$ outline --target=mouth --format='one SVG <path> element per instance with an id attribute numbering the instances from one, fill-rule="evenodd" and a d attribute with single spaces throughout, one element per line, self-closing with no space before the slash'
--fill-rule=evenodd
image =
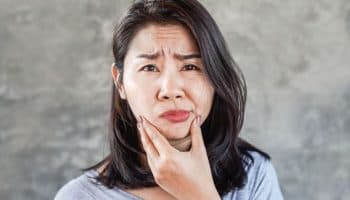
<path id="1" fill-rule="evenodd" d="M 180 123 L 186 121 L 190 116 L 190 112 L 186 110 L 170 110 L 165 112 L 160 116 L 163 118 L 173 123 Z"/>

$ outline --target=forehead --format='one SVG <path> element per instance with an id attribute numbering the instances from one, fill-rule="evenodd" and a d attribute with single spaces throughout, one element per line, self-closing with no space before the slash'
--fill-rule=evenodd
<path id="1" fill-rule="evenodd" d="M 148 24 L 137 32 L 131 42 L 128 50 L 134 53 L 151 53 L 161 51 L 169 53 L 179 53 L 198 52 L 198 48 L 195 40 L 190 31 L 185 27 L 181 25 L 171 24 Z"/>

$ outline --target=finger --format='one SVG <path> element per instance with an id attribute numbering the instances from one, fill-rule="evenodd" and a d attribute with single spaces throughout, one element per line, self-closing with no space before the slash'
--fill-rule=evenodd
<path id="1" fill-rule="evenodd" d="M 195 151 L 199 149 L 205 148 L 204 142 L 201 129 L 200 126 L 201 120 L 201 116 L 199 115 L 198 114 L 194 120 L 193 120 L 191 124 L 190 131 L 191 136 L 192 144 L 191 150 Z"/>
<path id="2" fill-rule="evenodd" d="M 142 122 L 142 118 L 140 122 L 138 122 L 137 126 L 141 136 L 141 141 L 144 149 L 147 155 L 147 157 L 149 156 L 155 158 L 156 158 L 160 155 L 159 154 L 157 150 L 154 146 L 152 142 L 148 136 L 145 132 Z"/>
<path id="3" fill-rule="evenodd" d="M 156 148 L 159 153 L 160 156 L 170 153 L 172 148 L 167 139 L 161 134 L 157 128 L 150 123 L 147 119 L 143 118 L 142 123 L 143 121 L 143 126 L 147 135 L 148 135 L 155 148 Z"/>

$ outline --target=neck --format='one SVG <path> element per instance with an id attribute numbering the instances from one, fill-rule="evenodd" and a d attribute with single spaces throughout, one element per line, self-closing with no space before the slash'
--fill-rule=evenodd
<path id="1" fill-rule="evenodd" d="M 187 136 L 183 138 L 170 140 L 170 139 L 168 140 L 170 145 L 177 149 L 177 150 L 182 151 L 188 151 L 191 147 L 191 134 L 188 134 Z"/>
<path id="2" fill-rule="evenodd" d="M 186 137 L 178 139 L 168 139 L 169 144 L 174 148 L 178 150 L 183 152 L 185 151 L 189 151 L 191 147 L 192 142 L 190 133 Z M 149 169 L 149 166 L 147 160 L 147 156 L 145 154 L 141 154 L 140 157 L 141 163 L 143 168 L 144 166 L 147 169 Z"/>

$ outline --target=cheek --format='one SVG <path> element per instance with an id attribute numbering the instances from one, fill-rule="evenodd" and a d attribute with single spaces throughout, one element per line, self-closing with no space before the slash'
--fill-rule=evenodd
<path id="1" fill-rule="evenodd" d="M 193 100 L 196 105 L 196 108 L 200 110 L 197 110 L 203 114 L 209 113 L 212 103 L 214 95 L 214 89 L 208 81 L 203 78 L 202 79 L 192 80 L 194 81 L 188 84 L 191 86 L 191 92 Z"/>
<path id="2" fill-rule="evenodd" d="M 149 108 L 150 109 L 154 106 L 152 100 L 152 91 L 150 91 L 150 89 L 149 85 L 145 84 L 141 84 L 138 82 L 134 80 L 128 79 L 129 80 L 124 82 L 124 89 L 126 96 L 128 102 L 134 114 L 143 114 L 149 112 Z"/>

